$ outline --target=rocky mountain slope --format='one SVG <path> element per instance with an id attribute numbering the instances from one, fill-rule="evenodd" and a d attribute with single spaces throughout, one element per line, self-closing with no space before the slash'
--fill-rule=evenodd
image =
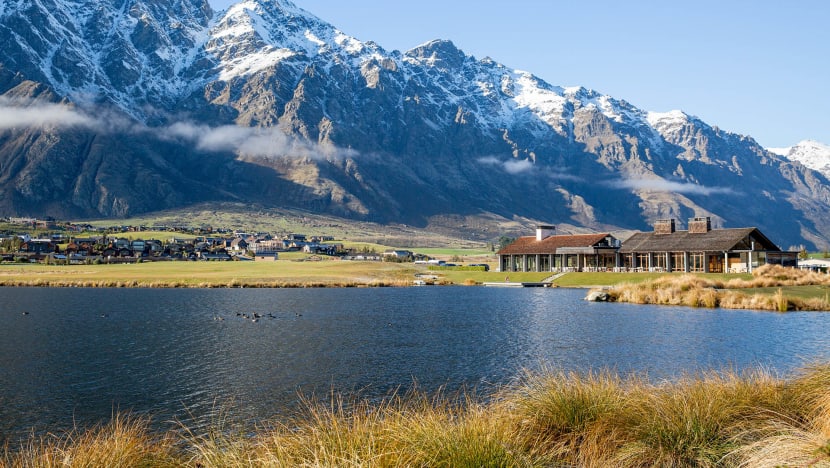
<path id="1" fill-rule="evenodd" d="M 830 146 L 813 140 L 804 140 L 792 147 L 780 148 L 767 148 L 771 151 L 786 158 L 800 163 L 809 168 L 822 173 L 826 177 L 830 178 Z"/>
<path id="2" fill-rule="evenodd" d="M 825 175 L 761 148 L 751 137 L 732 134 L 681 112 L 650 113 L 621 100 L 583 88 L 561 88 L 493 61 L 469 56 L 447 41 L 435 40 L 405 52 L 384 50 L 380 45 L 355 39 L 286 0 L 243 0 L 219 15 L 203 0 L 115 0 L 109 3 L 74 0 L 16 0 L 0 4 L 0 72 L 0 214 L 71 216 L 122 216 L 209 201 L 228 201 L 304 209 L 358 219 L 425 226 L 438 219 L 473 217 L 522 218 L 592 229 L 648 229 L 654 218 L 711 216 L 716 226 L 757 226 L 784 247 L 797 244 L 822 247 L 830 244 L 830 183 Z"/>

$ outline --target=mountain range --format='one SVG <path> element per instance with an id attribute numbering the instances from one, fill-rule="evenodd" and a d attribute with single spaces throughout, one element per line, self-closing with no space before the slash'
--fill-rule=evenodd
<path id="1" fill-rule="evenodd" d="M 733 134 L 680 111 L 656 113 L 586 88 L 554 86 L 527 72 L 515 70 L 491 59 L 470 57 L 447 40 L 433 40 L 406 52 L 388 51 L 372 41 L 362 42 L 286 0 L 244 0 L 217 14 L 205 0 L 17 0 L 0 4 L 0 136 L 0 214 L 63 217 L 121 217 L 208 202 L 232 202 L 307 210 L 345 218 L 428 227 L 450 219 L 514 219 L 558 224 L 574 231 L 647 229 L 655 219 L 710 216 L 715 227 L 756 226 L 783 247 L 802 244 L 810 248 L 830 247 L 830 184 L 827 173 L 790 153 L 783 156 L 764 148 L 749 136 Z"/>

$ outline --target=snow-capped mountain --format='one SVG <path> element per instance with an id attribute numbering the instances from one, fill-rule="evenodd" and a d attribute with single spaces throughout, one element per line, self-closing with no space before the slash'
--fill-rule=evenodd
<path id="1" fill-rule="evenodd" d="M 358 40 L 286 0 L 243 0 L 221 13 L 213 12 L 205 0 L 118 0 L 111 2 L 68 0 L 19 0 L 0 4 L 0 69 L 0 213 L 105 216 L 151 211 L 208 200 L 234 200 L 265 205 L 296 207 L 363 219 L 425 225 L 441 217 L 489 215 L 524 218 L 597 229 L 646 229 L 655 218 L 710 216 L 716 226 L 757 226 L 788 245 L 830 243 L 830 191 L 826 177 L 762 148 L 750 137 L 732 134 L 679 111 L 655 113 L 589 89 L 552 86 L 530 73 L 466 54 L 449 41 L 434 40 L 408 51 L 387 51 L 377 44 Z"/>
<path id="2" fill-rule="evenodd" d="M 805 140 L 792 147 L 780 148 L 767 148 L 772 152 L 798 162 L 809 168 L 820 172 L 830 179 L 830 146 L 813 140 Z"/>

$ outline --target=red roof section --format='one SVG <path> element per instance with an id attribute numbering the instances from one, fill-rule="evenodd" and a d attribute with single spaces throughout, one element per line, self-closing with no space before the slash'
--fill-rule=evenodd
<path id="1" fill-rule="evenodd" d="M 535 254 L 555 254 L 557 248 L 568 247 L 591 247 L 603 241 L 612 234 L 606 233 L 601 233 L 597 234 L 573 235 L 561 235 L 551 236 L 539 241 L 536 240 L 536 236 L 527 236 L 519 238 L 511 244 L 498 251 L 498 255 Z"/>

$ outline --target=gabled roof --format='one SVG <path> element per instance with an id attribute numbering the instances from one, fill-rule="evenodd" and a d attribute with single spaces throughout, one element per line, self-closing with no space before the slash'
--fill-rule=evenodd
<path id="1" fill-rule="evenodd" d="M 608 233 L 600 233 L 598 234 L 572 235 L 561 235 L 551 236 L 539 241 L 533 236 L 529 236 L 521 237 L 509 245 L 499 251 L 497 255 L 536 254 L 555 254 L 558 248 L 592 247 L 604 241 L 608 237 L 612 235 Z"/>
<path id="2" fill-rule="evenodd" d="M 679 231 L 669 234 L 657 234 L 653 232 L 641 233 L 636 233 L 623 243 L 620 253 L 650 252 L 720 252 L 751 249 L 753 240 L 755 244 L 755 250 L 780 251 L 778 247 L 774 244 L 755 227 L 746 228 L 714 229 L 704 233 L 689 233 L 689 231 Z"/>

